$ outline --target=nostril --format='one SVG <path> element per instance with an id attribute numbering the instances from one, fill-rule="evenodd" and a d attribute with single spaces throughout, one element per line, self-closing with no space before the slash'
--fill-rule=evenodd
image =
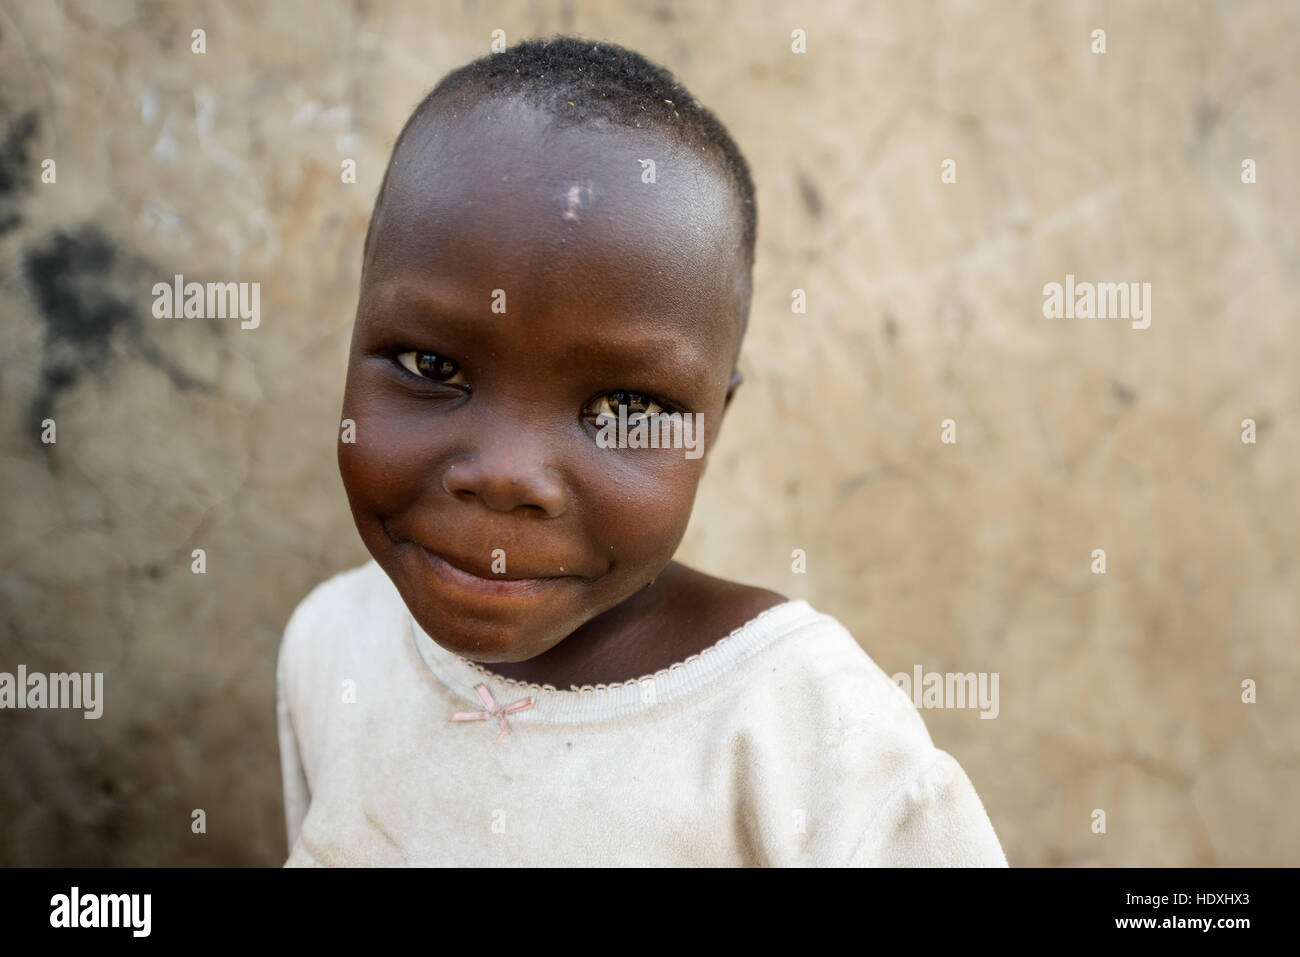
<path id="1" fill-rule="evenodd" d="M 442 474 L 442 487 L 446 492 L 465 504 L 477 502 L 495 511 L 502 512 L 525 510 L 546 517 L 562 513 L 564 508 L 562 483 L 549 467 L 522 457 L 515 449 L 503 453 L 483 454 L 461 461 L 448 463 Z"/>

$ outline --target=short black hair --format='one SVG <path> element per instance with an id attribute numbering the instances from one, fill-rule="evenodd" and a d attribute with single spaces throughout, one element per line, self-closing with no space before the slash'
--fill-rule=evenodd
<path id="1" fill-rule="evenodd" d="M 621 126 L 661 132 L 688 146 L 709 153 L 728 176 L 737 195 L 742 218 L 742 255 L 747 276 L 753 272 L 757 223 L 755 192 L 749 168 L 741 151 L 717 117 L 693 97 L 671 72 L 629 49 L 613 43 L 557 34 L 549 39 L 524 40 L 500 52 L 488 54 L 449 73 L 419 102 L 396 139 L 391 155 L 395 157 L 406 134 L 438 101 L 461 92 L 471 96 L 517 98 L 546 111 L 561 123 L 581 124 L 600 119 Z M 362 257 L 367 255 L 375 217 L 382 204 L 387 184 L 387 170 L 369 222 Z"/>

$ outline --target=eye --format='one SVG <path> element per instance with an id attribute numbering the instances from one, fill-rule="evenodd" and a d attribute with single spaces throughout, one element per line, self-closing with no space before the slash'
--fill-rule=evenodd
<path id="1" fill-rule="evenodd" d="M 627 391 L 616 391 L 600 395 L 586 410 L 594 416 L 609 415 L 617 417 L 620 406 L 627 406 L 627 416 L 630 420 L 639 416 L 658 414 L 665 411 L 663 406 L 651 396 L 642 393 Z"/>
<path id="2" fill-rule="evenodd" d="M 398 363 L 404 368 L 413 374 L 432 381 L 455 385 L 467 385 L 464 374 L 455 362 L 439 355 L 414 351 L 407 351 L 396 356 Z"/>

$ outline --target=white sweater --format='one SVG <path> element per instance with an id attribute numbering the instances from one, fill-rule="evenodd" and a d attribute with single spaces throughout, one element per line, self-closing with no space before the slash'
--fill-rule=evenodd
<path id="1" fill-rule="evenodd" d="M 278 666 L 278 718 L 290 854 L 286 865 L 557 866 L 736 866 L 1007 865 L 1001 846 L 970 780 L 952 756 L 934 747 L 916 707 L 836 621 L 796 599 L 770 609 L 696 656 L 640 680 L 565 691 L 503 678 L 440 647 L 416 624 L 382 568 L 370 562 L 319 585 L 298 607 L 285 630 Z M 520 711 L 484 716 L 520 701 Z M 491 697 L 486 705 L 474 688 L 481 683 Z M 458 711 L 479 717 L 452 721 Z"/>

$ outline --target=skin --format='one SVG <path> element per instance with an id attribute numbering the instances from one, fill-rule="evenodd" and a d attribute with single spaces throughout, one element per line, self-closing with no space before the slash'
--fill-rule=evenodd
<path id="1" fill-rule="evenodd" d="M 359 534 L 422 627 L 442 646 L 509 678 L 563 687 L 631 680 L 684 660 L 785 598 L 775 593 L 709 577 L 671 560 L 683 536 L 707 456 L 689 460 L 682 449 L 600 448 L 595 410 L 654 399 L 668 411 L 703 412 L 707 451 L 741 380 L 735 368 L 747 305 L 736 198 L 723 172 L 697 153 L 651 131 L 605 126 L 561 127 L 551 116 L 517 100 L 452 102 L 414 123 L 395 154 L 371 233 L 350 353 L 343 416 L 356 421 L 356 442 L 339 444 L 339 465 Z M 657 183 L 642 183 L 639 158 L 656 158 Z M 492 312 L 494 289 L 506 291 L 506 313 Z M 505 574 L 493 569 L 495 549 L 504 551 Z"/>

